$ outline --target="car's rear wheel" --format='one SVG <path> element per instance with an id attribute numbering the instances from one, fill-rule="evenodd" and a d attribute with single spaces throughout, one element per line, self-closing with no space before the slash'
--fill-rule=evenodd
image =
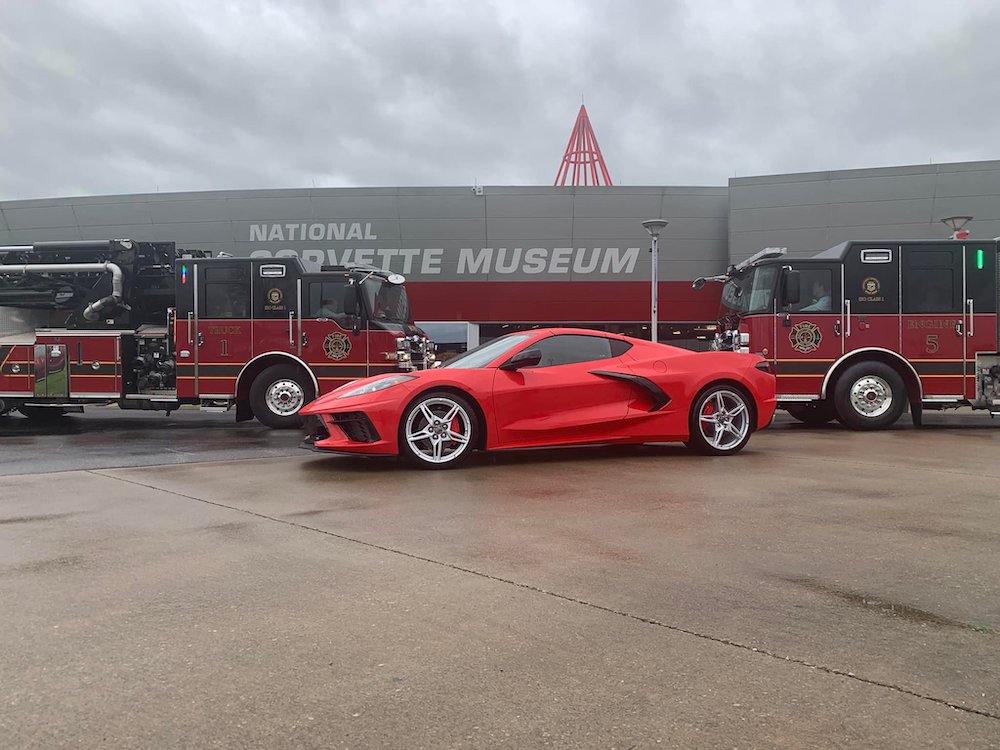
<path id="1" fill-rule="evenodd" d="M 753 425 L 753 410 L 750 398 L 736 387 L 726 384 L 718 384 L 707 388 L 695 400 L 689 420 L 690 438 L 686 445 L 695 452 L 710 455 L 730 455 L 740 452 L 749 440 Z"/>
<path id="2" fill-rule="evenodd" d="M 399 431 L 399 451 L 410 463 L 421 468 L 434 469 L 454 468 L 468 460 L 476 445 L 479 426 L 475 411 L 467 399 L 451 392 L 435 391 L 421 396 L 408 407 L 401 420 Z"/>

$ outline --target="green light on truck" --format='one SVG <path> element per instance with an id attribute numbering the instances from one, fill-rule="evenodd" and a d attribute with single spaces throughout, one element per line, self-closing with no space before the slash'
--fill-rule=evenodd
<path id="1" fill-rule="evenodd" d="M 981 249 L 977 249 L 976 261 L 976 265 L 978 270 L 982 270 L 984 267 L 984 250 L 980 248 Z"/>

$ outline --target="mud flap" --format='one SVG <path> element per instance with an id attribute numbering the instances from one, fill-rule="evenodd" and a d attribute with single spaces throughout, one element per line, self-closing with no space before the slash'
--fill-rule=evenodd
<path id="1" fill-rule="evenodd" d="M 244 400 L 238 400 L 236 406 L 236 422 L 248 421 L 254 419 L 254 415 L 252 410 L 248 401 Z"/>
<path id="2" fill-rule="evenodd" d="M 910 397 L 910 409 L 913 425 L 916 429 L 922 427 L 922 404 L 920 400 Z"/>

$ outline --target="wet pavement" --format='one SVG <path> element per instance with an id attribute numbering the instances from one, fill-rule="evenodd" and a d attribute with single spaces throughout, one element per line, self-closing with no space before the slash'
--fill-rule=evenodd
<path id="1" fill-rule="evenodd" d="M 301 434 L 270 430 L 256 421 L 236 423 L 234 412 L 216 413 L 199 411 L 196 407 L 184 407 L 168 416 L 159 412 L 122 411 L 116 407 L 88 407 L 85 413 L 66 415 L 49 424 L 27 419 L 16 413 L 0 417 L 0 475 L 191 462 L 211 460 L 234 460 L 267 456 L 298 455 Z"/>
<path id="2" fill-rule="evenodd" d="M 414 471 L 392 461 L 318 455 L 297 450 L 298 435 L 231 423 L 232 415 L 176 414 L 168 418 L 110 412 L 76 417 L 56 430 L 0 418 L 0 569 L 0 733 L 11 746 L 272 747 L 1000 747 L 1000 424 L 981 414 L 928 415 L 928 427 L 873 434 L 802 427 L 781 416 L 736 458 L 694 457 L 681 447 L 597 448 L 483 455 L 465 470 L 435 473 Z"/>

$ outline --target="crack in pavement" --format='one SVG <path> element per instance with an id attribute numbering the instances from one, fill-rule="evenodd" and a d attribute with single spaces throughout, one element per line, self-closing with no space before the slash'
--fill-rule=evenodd
<path id="1" fill-rule="evenodd" d="M 204 504 L 242 513 L 261 519 L 320 534 L 344 541 L 483 578 L 547 596 L 671 631 L 767 657 L 779 661 L 805 667 L 836 676 L 910 696 L 967 713 L 1000 721 L 1000 714 L 909 689 L 902 686 L 866 677 L 838 668 L 810 662 L 804 659 L 779 653 L 722 637 L 700 632 L 652 618 L 628 612 L 529 584 L 375 543 L 318 528 L 294 521 L 148 484 L 104 473 L 100 470 L 87 470 L 86 473 L 166 493 Z"/>

